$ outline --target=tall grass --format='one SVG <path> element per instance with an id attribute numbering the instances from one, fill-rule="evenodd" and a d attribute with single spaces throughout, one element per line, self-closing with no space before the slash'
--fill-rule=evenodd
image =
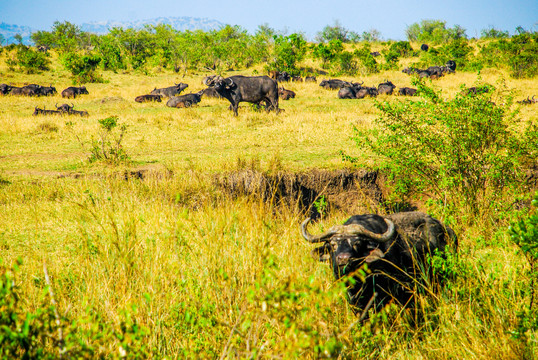
<path id="1" fill-rule="evenodd" d="M 510 241 L 506 229 L 516 210 L 500 216 L 495 229 L 484 233 L 481 219 L 469 227 L 454 224 L 460 240 L 459 254 L 445 265 L 456 274 L 435 297 L 417 296 L 421 316 L 392 306 L 360 325 L 345 300 L 343 284 L 333 282 L 331 268 L 310 258 L 311 245 L 301 240 L 298 229 L 304 215 L 293 202 L 284 204 L 247 197 L 229 197 L 213 185 L 213 175 L 251 163 L 265 171 L 277 166 L 284 171 L 341 167 L 340 149 L 354 155 L 360 151 L 350 139 L 352 126 L 369 129 L 378 113 L 371 100 L 343 101 L 314 84 L 291 83 L 284 86 L 297 92 L 298 98 L 280 104 L 285 112 L 279 115 L 259 113 L 244 105 L 235 118 L 224 101 L 203 99 L 198 108 L 170 109 L 161 104 L 136 104 L 133 99 L 158 87 L 181 81 L 189 84 L 188 92 L 201 90 L 201 73 L 183 78 L 166 72 L 149 75 L 133 74 L 106 74 L 109 83 L 88 85 L 90 94 L 68 102 L 91 113 L 89 118 L 31 117 L 35 105 L 51 107 L 63 101 L 58 95 L 50 98 L 0 97 L 0 267 L 10 269 L 18 257 L 23 260 L 19 271 L 13 274 L 21 295 L 21 312 L 33 312 L 50 305 L 42 263 L 47 266 L 70 351 L 90 357 L 173 358 L 286 358 L 506 359 L 535 358 L 538 351 L 536 330 L 531 330 L 524 339 L 512 336 L 519 324 L 518 313 L 526 307 L 529 275 L 525 258 Z M 115 115 L 128 127 L 122 146 L 132 161 L 116 166 L 91 162 L 76 137 L 86 141 L 100 129 L 97 120 Z M 67 73 L 53 64 L 53 72 L 30 76 L 8 72 L 0 60 L 1 80 L 13 83 L 53 83 L 59 91 L 71 84 Z M 456 73 L 433 83 L 443 90 L 443 96 L 452 97 L 462 83 L 471 86 L 478 74 Z M 364 78 L 366 85 L 375 85 L 387 78 L 399 86 L 409 86 L 412 80 L 400 72 L 389 71 Z M 527 80 L 506 80 L 523 97 L 538 92 L 538 84 Z M 318 225 L 322 229 L 345 220 L 350 214 L 334 208 Z M 483 81 L 493 83 L 504 73 L 494 70 L 481 73 Z M 536 112 L 525 106 L 519 115 L 536 122 Z M 143 180 L 124 175 L 136 170 L 146 170 Z M 47 352 L 56 355 L 55 344 L 47 343 Z M 361 165 L 376 165 L 376 159 L 371 157 Z M 427 205 L 417 200 L 416 205 L 426 211 Z M 73 121 L 72 131 L 64 122 Z M 394 97 L 379 97 L 392 102 Z"/>

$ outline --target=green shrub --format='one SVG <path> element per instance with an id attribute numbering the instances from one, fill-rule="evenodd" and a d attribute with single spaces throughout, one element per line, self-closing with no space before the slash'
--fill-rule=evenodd
<path id="1" fill-rule="evenodd" d="M 300 72 L 296 65 L 304 59 L 307 50 L 306 41 L 301 34 L 292 34 L 288 36 L 278 35 L 274 35 L 274 59 L 268 66 L 267 70 L 287 71 L 291 76 L 298 75 Z"/>
<path id="2" fill-rule="evenodd" d="M 445 100 L 438 91 L 426 85 L 416 78 L 413 82 L 423 100 L 407 101 L 377 102 L 376 106 L 383 114 L 375 120 L 376 127 L 371 130 L 355 130 L 354 138 L 359 148 L 370 150 L 378 159 L 378 167 L 387 169 L 394 176 L 396 191 L 404 197 L 411 190 L 425 191 L 433 195 L 434 200 L 444 205 L 467 210 L 467 214 L 474 214 L 472 218 L 480 218 L 479 214 L 500 205 L 498 201 L 502 193 L 520 184 L 524 174 L 521 169 L 524 162 L 536 163 L 538 152 L 538 128 L 534 124 L 521 124 L 510 109 L 512 101 L 510 97 L 493 91 L 493 87 L 488 86 L 491 91 L 468 95 L 464 89 L 452 99 Z"/>
<path id="3" fill-rule="evenodd" d="M 14 58 L 6 61 L 10 69 L 15 69 L 17 66 L 19 70 L 28 74 L 32 74 L 37 73 L 41 71 L 45 71 L 49 70 L 50 61 L 47 54 L 36 51 L 31 48 L 24 45 L 16 45 L 17 51 Z"/>
<path id="4" fill-rule="evenodd" d="M 71 72 L 73 79 L 75 83 L 97 83 L 105 81 L 95 70 L 101 61 L 101 57 L 98 55 L 80 55 L 73 52 L 68 52 L 62 58 L 62 62 L 66 69 Z"/>

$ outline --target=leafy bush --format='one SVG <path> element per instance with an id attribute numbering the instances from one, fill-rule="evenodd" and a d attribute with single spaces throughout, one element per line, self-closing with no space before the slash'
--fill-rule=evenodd
<path id="1" fill-rule="evenodd" d="M 538 153 L 538 129 L 535 125 L 527 124 L 525 131 L 520 131 L 525 125 L 518 122 L 514 112 L 510 110 L 512 99 L 488 86 L 491 91 L 478 94 L 467 93 L 464 89 L 453 99 L 444 100 L 439 93 L 422 82 L 416 78 L 413 82 L 423 100 L 376 103 L 376 107 L 383 113 L 377 120 L 375 129 L 361 131 L 356 128 L 354 138 L 359 148 L 369 150 L 379 157 L 379 167 L 388 169 L 394 177 L 396 190 L 403 196 L 411 190 L 428 191 L 439 203 L 467 209 L 468 213 L 477 215 L 499 205 L 498 200 L 503 191 L 519 185 L 523 175 L 521 168 L 525 161 L 536 162 Z"/>
<path id="2" fill-rule="evenodd" d="M 362 48 L 356 49 L 353 53 L 354 57 L 358 58 L 358 65 L 357 63 L 358 71 L 361 75 L 366 75 L 375 73 L 379 72 L 378 64 L 374 58 L 371 53 L 371 48 L 369 44 L 364 44 Z"/>
<path id="3" fill-rule="evenodd" d="M 81 55 L 71 52 L 65 54 L 62 58 L 62 62 L 66 69 L 71 72 L 73 79 L 75 83 L 97 83 L 105 81 L 95 70 L 101 61 L 101 57 L 98 55 Z"/>
<path id="4" fill-rule="evenodd" d="M 420 42 L 430 42 L 434 44 L 438 44 L 445 43 L 451 40 L 466 38 L 465 29 L 456 24 L 453 28 L 446 28 L 446 21 L 436 20 L 423 20 L 419 23 L 414 23 L 406 28 L 406 34 L 409 41 Z"/>
<path id="5" fill-rule="evenodd" d="M 273 52 L 274 60 L 269 65 L 268 70 L 286 71 L 291 75 L 299 75 L 300 72 L 296 65 L 304 59 L 307 50 L 306 41 L 302 35 L 294 33 L 288 36 L 278 35 L 274 35 L 274 54 Z"/>
<path id="6" fill-rule="evenodd" d="M 37 72 L 49 70 L 50 61 L 47 54 L 36 51 L 31 48 L 24 45 L 17 45 L 17 51 L 14 58 L 6 61 L 8 65 L 11 69 L 15 69 L 17 66 L 19 70 L 28 74 L 38 73 Z"/>
<path id="7" fill-rule="evenodd" d="M 454 60 L 458 66 L 458 70 L 480 70 L 482 66 L 478 62 L 478 66 L 473 55 L 474 51 L 473 47 L 469 45 L 469 41 L 465 39 L 459 39 L 447 43 L 437 48 L 432 48 L 427 52 L 422 52 L 420 59 L 419 66 L 424 66 L 443 65 L 449 60 Z"/>

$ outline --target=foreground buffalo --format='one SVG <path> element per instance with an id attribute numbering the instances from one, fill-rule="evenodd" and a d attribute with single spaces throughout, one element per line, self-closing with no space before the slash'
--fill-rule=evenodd
<path id="1" fill-rule="evenodd" d="M 301 225 L 302 236 L 310 243 L 324 243 L 312 252 L 313 256 L 321 261 L 330 260 L 336 280 L 349 275 L 355 279 L 348 288 L 348 300 L 356 311 L 362 310 L 362 319 L 370 308 L 378 310 L 392 300 L 404 305 L 409 303 L 418 284 L 424 285 L 423 280 L 431 279 L 427 257 L 437 252 L 444 253 L 446 245 L 457 245 L 456 235 L 453 230 L 425 213 L 417 212 L 404 212 L 383 216 L 369 214 L 352 216 L 342 225 L 336 225 L 321 235 L 312 235 L 306 230 L 311 219 L 307 218 Z M 368 269 L 364 277 L 360 277 L 357 273 L 365 264 Z"/>
<path id="2" fill-rule="evenodd" d="M 160 89 L 154 88 L 154 90 L 149 94 L 156 95 L 162 95 L 162 96 L 171 98 L 172 97 L 178 95 L 185 89 L 188 87 L 188 84 L 182 83 L 180 83 L 173 86 L 165 88 L 158 88 Z"/>
<path id="3" fill-rule="evenodd" d="M 156 101 L 157 102 L 162 102 L 162 95 L 154 95 L 151 94 L 147 95 L 142 95 L 138 96 L 135 98 L 135 102 L 141 103 L 144 102 Z"/>
<path id="4" fill-rule="evenodd" d="M 166 104 L 167 107 L 184 108 L 189 107 L 200 102 L 202 97 L 204 93 L 204 90 L 200 91 L 200 92 L 171 97 Z"/>
<path id="5" fill-rule="evenodd" d="M 238 75 L 226 78 L 215 75 L 205 80 L 204 84 L 210 87 L 214 87 L 217 92 L 231 103 L 231 108 L 236 116 L 238 115 L 238 106 L 240 102 L 248 102 L 254 104 L 258 104 L 265 102 L 266 111 L 274 110 L 277 114 L 279 111 L 278 104 L 279 98 L 277 81 L 274 80 L 267 76 L 260 76 L 250 77 Z"/>
<path id="6" fill-rule="evenodd" d="M 84 85 L 80 87 L 69 87 L 63 90 L 61 94 L 62 98 L 76 98 L 78 95 L 89 94 L 89 93 Z"/>

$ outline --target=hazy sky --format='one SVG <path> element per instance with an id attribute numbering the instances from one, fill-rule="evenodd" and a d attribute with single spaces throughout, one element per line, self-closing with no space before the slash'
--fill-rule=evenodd
<path id="1" fill-rule="evenodd" d="M 304 32 L 310 39 L 327 24 L 332 25 L 337 20 L 347 29 L 360 33 L 374 28 L 380 31 L 384 39 L 405 39 L 405 30 L 407 26 L 423 19 L 439 19 L 447 22 L 447 26 L 451 27 L 457 24 L 466 29 L 469 37 L 479 36 L 482 29 L 493 26 L 500 30 L 506 30 L 513 34 L 517 25 L 529 30 L 538 31 L 538 0 L 445 0 L 441 1 L 405 0 L 360 0 L 344 1 L 324 0 L 274 0 L 270 1 L 244 0 L 146 0 L 142 1 L 132 0 L 0 0 L 0 22 L 29 26 L 37 29 L 50 30 L 54 21 L 67 21 L 77 24 L 93 21 L 114 20 L 140 20 L 158 17 L 176 17 L 185 16 L 214 19 L 226 24 L 239 25 L 253 33 L 259 25 L 266 23 L 276 30 L 292 32 Z"/>

